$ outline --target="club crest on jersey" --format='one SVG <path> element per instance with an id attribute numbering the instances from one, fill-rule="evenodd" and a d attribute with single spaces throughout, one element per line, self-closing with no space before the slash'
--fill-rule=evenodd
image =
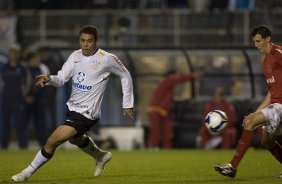
<path id="1" fill-rule="evenodd" d="M 266 81 L 269 85 L 269 83 L 274 83 L 275 81 L 274 76 L 273 76 L 270 78 L 266 79 Z"/>
<path id="2" fill-rule="evenodd" d="M 93 70 L 97 70 L 101 62 L 99 61 L 93 61 L 92 68 Z"/>
<path id="3" fill-rule="evenodd" d="M 105 53 L 100 51 L 99 54 L 99 56 L 103 57 L 105 54 Z"/>
<path id="4" fill-rule="evenodd" d="M 89 86 L 81 84 L 85 79 L 86 74 L 82 72 L 78 72 L 76 78 L 77 82 L 74 82 L 73 80 L 72 85 L 73 87 L 82 91 L 90 91 L 92 88 L 92 86 Z"/>
<path id="5" fill-rule="evenodd" d="M 80 83 L 84 81 L 85 77 L 85 73 L 81 72 L 78 72 L 77 76 L 77 80 L 79 84 Z"/>

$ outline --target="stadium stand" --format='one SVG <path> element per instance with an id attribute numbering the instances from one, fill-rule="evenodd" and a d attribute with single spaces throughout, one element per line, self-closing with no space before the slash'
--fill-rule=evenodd
<path id="1" fill-rule="evenodd" d="M 54 8 L 50 0 L 50 4 L 31 6 L 31 1 L 16 0 L 6 2 L 16 2 L 17 6 L 9 3 L 7 11 L 0 12 L 0 29 L 16 17 L 15 40 L 19 42 L 27 49 L 36 49 L 46 45 L 58 52 L 63 59 L 74 49 L 78 48 L 77 33 L 81 25 L 92 24 L 99 28 L 101 39 L 99 46 L 112 51 L 121 59 L 132 74 L 136 91 L 136 102 L 137 116 L 134 122 L 123 117 L 119 106 L 107 108 L 107 104 L 112 100 L 119 99 L 119 94 L 114 93 L 120 86 L 117 79 L 113 76 L 106 92 L 103 108 L 105 112 L 111 111 L 113 116 L 108 116 L 101 120 L 102 126 L 143 126 L 146 135 L 147 124 L 146 111 L 147 103 L 152 91 L 168 68 L 172 67 L 181 72 L 202 71 L 206 77 L 194 84 L 190 83 L 181 87 L 178 91 L 174 109 L 175 115 L 175 123 L 174 128 L 176 132 L 175 143 L 176 147 L 194 147 L 196 133 L 200 125 L 202 110 L 212 87 L 222 83 L 228 92 L 229 98 L 235 106 L 238 116 L 238 123 L 242 120 L 243 116 L 254 109 L 265 93 L 262 73 L 259 62 L 262 58 L 252 47 L 249 37 L 249 30 L 257 24 L 268 24 L 273 30 L 273 36 L 278 44 L 282 42 L 281 1 L 273 1 L 266 7 L 263 1 L 257 0 L 257 7 L 254 11 L 240 10 L 231 13 L 225 9 L 221 11 L 204 9 L 201 13 L 197 13 L 182 0 L 173 5 L 169 3 L 165 4 L 144 5 L 141 1 L 126 5 L 127 1 L 122 1 L 118 4 L 102 4 L 98 5 L 88 4 L 82 4 L 75 6 L 75 1 L 68 1 L 68 7 L 56 4 L 58 9 Z M 240 95 L 235 97 L 231 94 L 232 83 L 238 80 L 244 85 Z M 59 109 L 62 109 L 65 98 L 64 92 L 58 92 L 60 101 L 58 103 Z M 6 46 L 8 42 L 2 34 L 3 40 L 0 44 L 0 49 L 4 54 L 7 50 Z M 64 116 L 64 110 L 61 110 L 58 119 L 62 120 Z M 233 19 L 230 24 L 230 15 Z"/>

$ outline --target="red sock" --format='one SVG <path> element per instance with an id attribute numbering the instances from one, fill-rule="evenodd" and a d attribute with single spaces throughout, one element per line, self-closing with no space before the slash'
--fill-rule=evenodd
<path id="1" fill-rule="evenodd" d="M 242 133 L 241 137 L 237 145 L 235 153 L 232 160 L 230 162 L 234 169 L 236 169 L 238 167 L 239 163 L 244 155 L 248 149 L 250 144 L 251 144 L 253 132 L 248 130 L 246 130 L 244 129 Z"/>
<path id="2" fill-rule="evenodd" d="M 281 145 L 277 142 L 275 142 L 276 144 L 274 148 L 268 149 L 275 158 L 281 163 L 282 163 L 282 149 Z"/>

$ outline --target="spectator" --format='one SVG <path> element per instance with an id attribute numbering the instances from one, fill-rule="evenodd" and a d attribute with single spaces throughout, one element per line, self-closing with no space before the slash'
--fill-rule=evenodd
<path id="1" fill-rule="evenodd" d="M 48 116 L 50 120 L 51 128 L 53 131 L 56 127 L 57 117 L 57 106 L 56 102 L 57 98 L 57 89 L 50 86 L 47 86 L 45 89 L 46 103 L 45 105 Z M 58 58 L 57 60 L 53 57 L 51 48 L 47 47 L 44 47 L 39 50 L 40 60 L 40 62 L 45 65 L 46 65 L 50 73 L 50 75 L 54 75 L 58 72 L 62 65 L 60 60 Z"/>
<path id="2" fill-rule="evenodd" d="M 216 87 L 214 91 L 213 98 L 204 108 L 203 119 L 201 127 L 198 132 L 198 135 L 196 139 L 200 144 L 199 143 L 200 148 L 207 149 L 212 149 L 218 147 L 222 148 L 223 149 L 227 149 L 232 148 L 236 141 L 237 130 L 236 129 L 236 119 L 237 119 L 235 110 L 234 106 L 225 100 L 224 95 L 223 89 L 220 87 Z M 215 136 L 211 135 L 205 125 L 205 118 L 208 113 L 214 110 L 221 110 L 225 112 L 228 118 L 228 123 L 226 128 L 222 134 Z"/>
<path id="3" fill-rule="evenodd" d="M 27 104 L 27 122 L 32 121 L 35 133 L 39 143 L 41 147 L 45 144 L 47 137 L 46 133 L 47 135 L 46 129 L 47 131 L 46 118 L 46 88 L 40 88 L 36 86 L 35 85 L 35 84 L 30 86 L 27 96 L 26 100 Z M 37 53 L 31 52 L 27 54 L 26 58 L 27 66 L 31 74 L 33 80 L 36 76 L 41 75 L 49 74 L 49 71 L 46 65 L 40 63 L 39 55 Z M 25 126 L 28 127 L 28 124 Z"/>
<path id="4" fill-rule="evenodd" d="M 21 55 L 21 49 L 20 45 L 16 44 L 12 44 L 9 49 L 9 59 L 8 63 L 4 65 L 1 69 L 0 75 L 3 83 L 3 92 L 2 109 L 3 121 L 1 129 L 2 130 L 1 139 L 1 144 L 2 148 L 7 149 L 9 146 L 11 129 L 12 125 L 12 120 L 14 120 L 17 136 L 20 148 L 27 148 L 28 144 L 26 130 L 25 113 L 26 107 L 25 100 L 30 81 L 30 75 L 26 67 L 22 64 Z"/>
<path id="5" fill-rule="evenodd" d="M 165 148 L 173 148 L 172 140 L 173 142 L 173 132 L 172 121 L 173 121 L 171 112 L 173 103 L 174 92 L 174 88 L 179 84 L 190 80 L 198 76 L 197 74 L 175 74 L 175 71 L 171 71 L 166 74 L 165 78 L 161 82 L 157 87 L 150 102 L 148 109 L 149 129 L 149 134 L 147 146 L 150 148 L 156 148 L 160 147 Z"/>

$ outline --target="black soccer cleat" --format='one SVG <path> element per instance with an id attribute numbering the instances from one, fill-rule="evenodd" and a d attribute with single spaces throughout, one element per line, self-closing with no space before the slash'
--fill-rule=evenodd
<path id="1" fill-rule="evenodd" d="M 229 162 L 228 164 L 220 165 L 222 166 L 218 165 L 217 165 L 214 167 L 216 171 L 225 176 L 227 176 L 233 178 L 236 176 L 236 170 L 234 169 L 233 168 L 231 164 Z"/>

